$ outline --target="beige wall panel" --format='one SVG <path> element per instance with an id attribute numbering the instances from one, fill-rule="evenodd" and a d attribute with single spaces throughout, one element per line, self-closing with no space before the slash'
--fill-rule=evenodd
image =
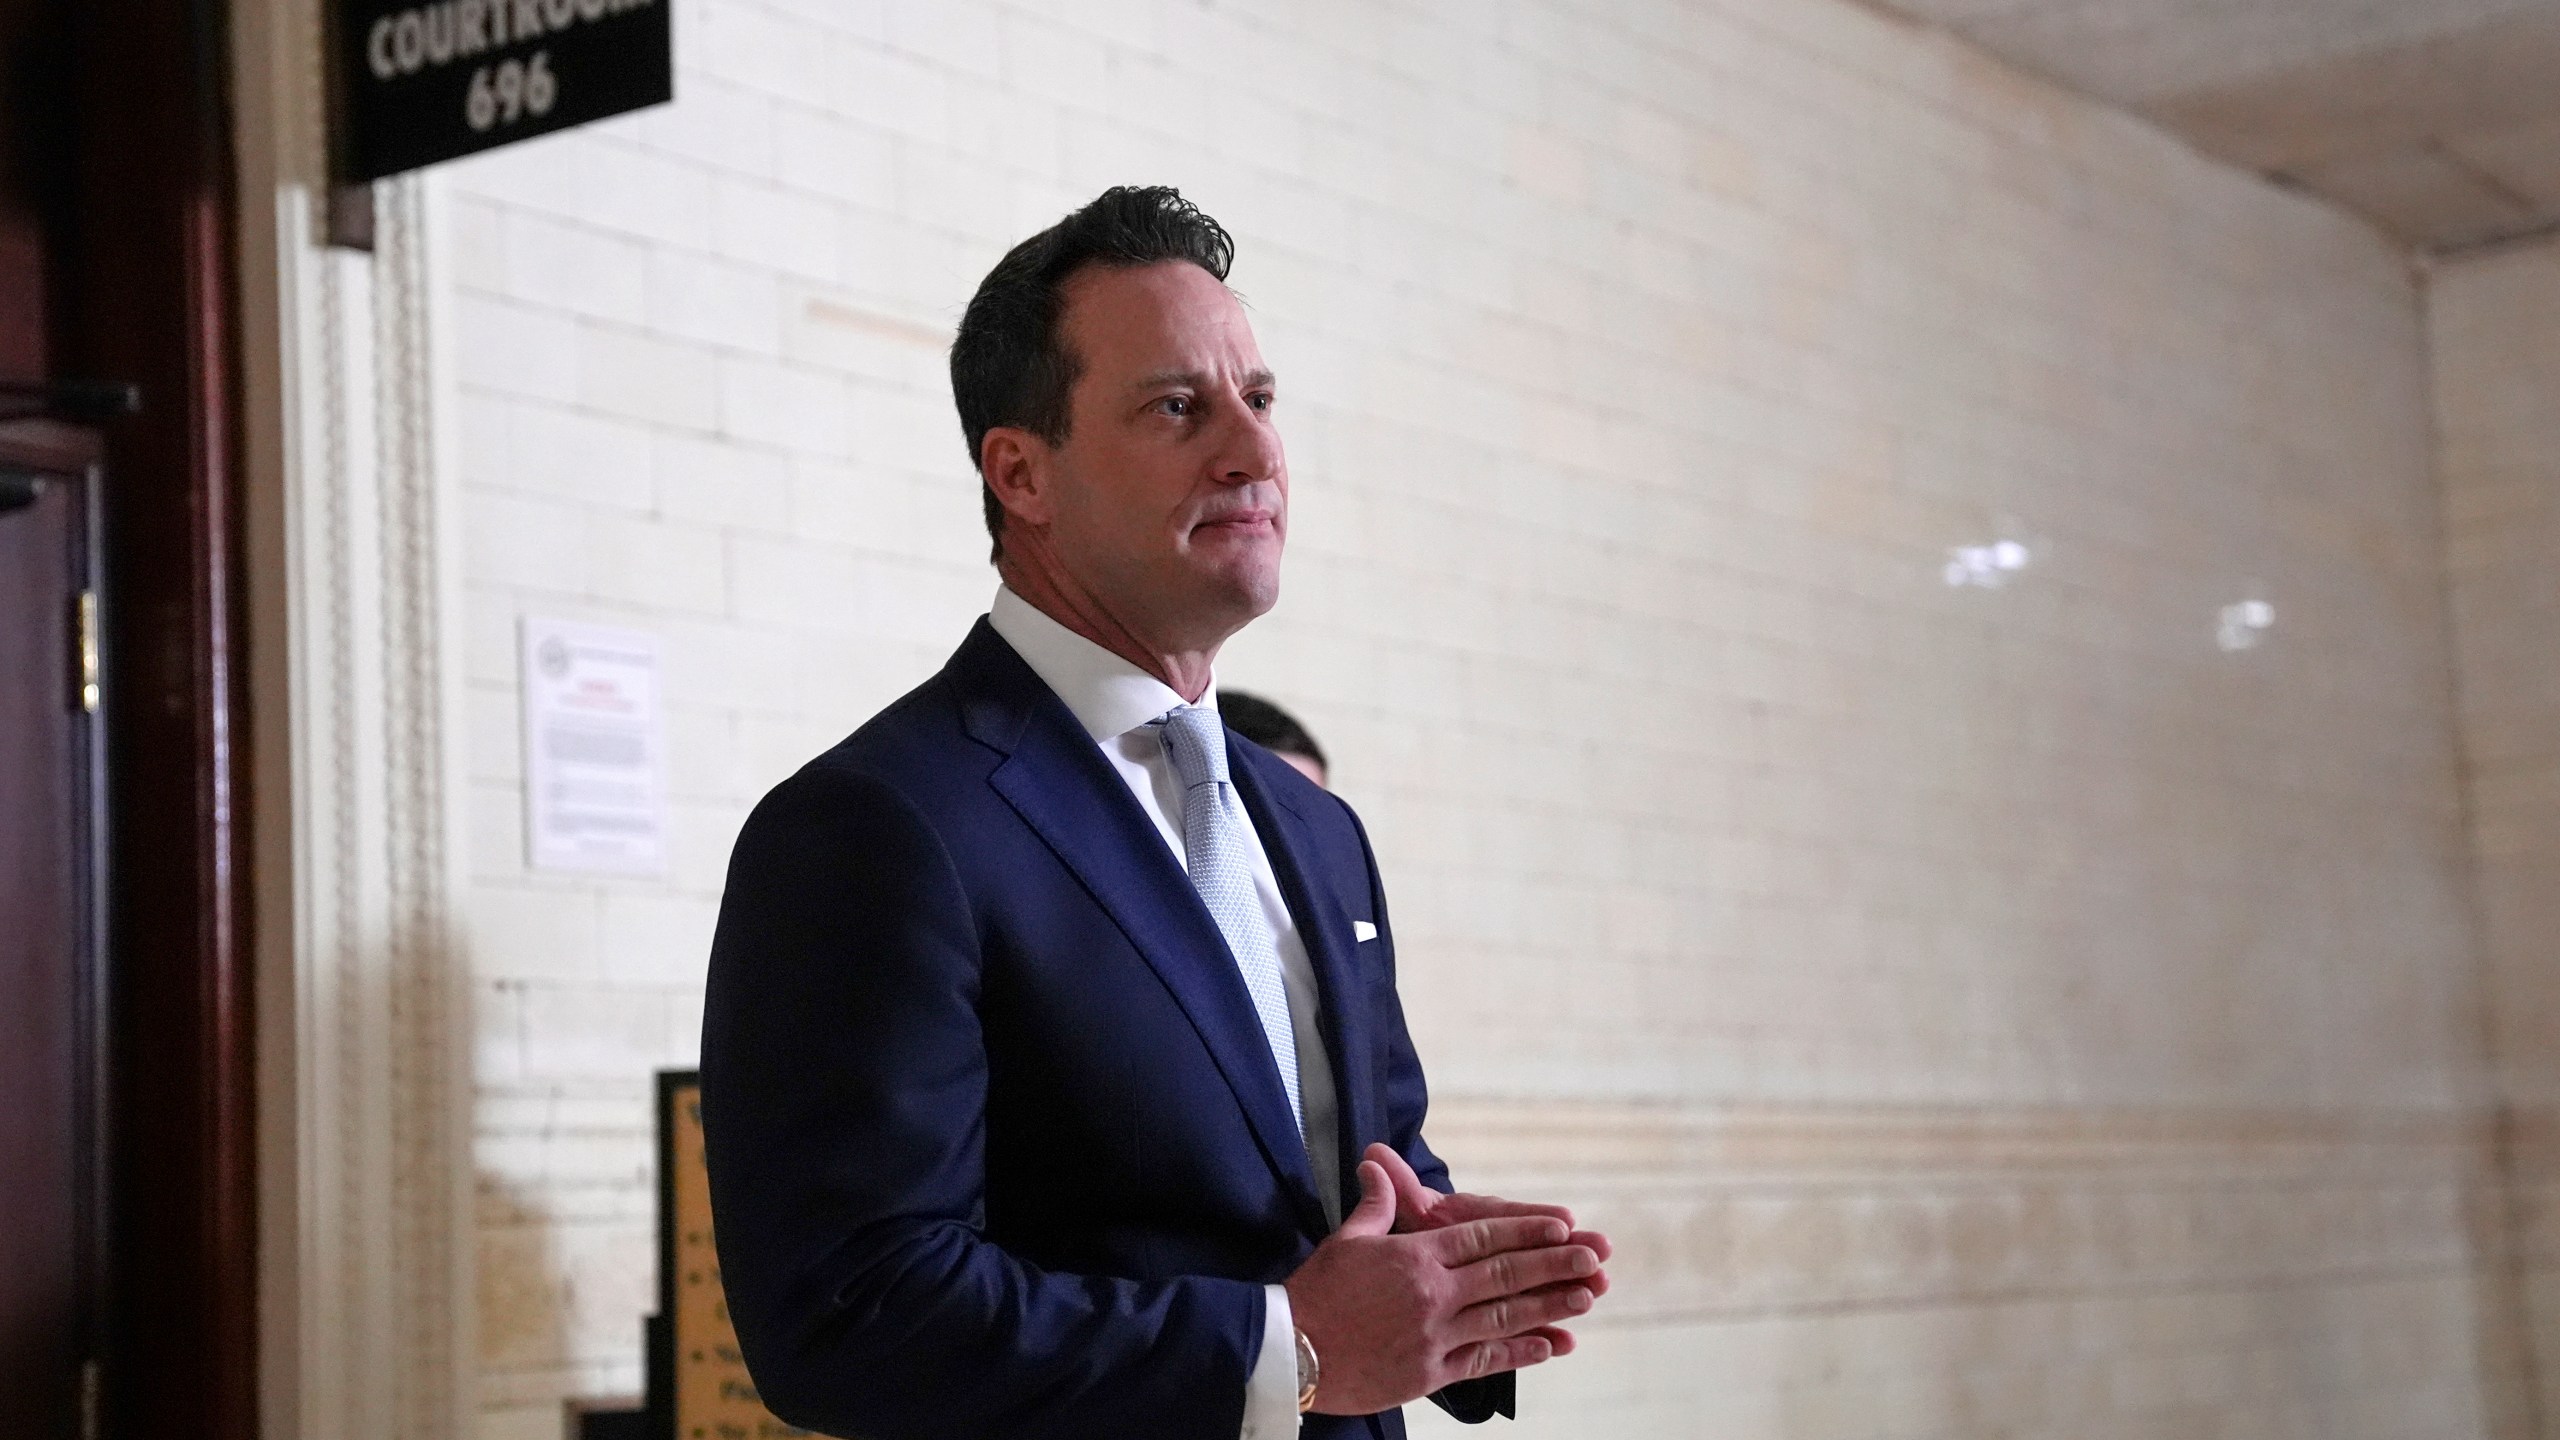
<path id="1" fill-rule="evenodd" d="M 2524 1292 L 2538 1342 L 2547 1432 L 2560 1425 L 2560 829 L 2560 404 L 2560 246 L 2545 241 L 2443 266 L 2430 278 L 2429 303 L 2463 738 L 2483 944 L 2493 992 L 2497 1067 L 2519 1110 L 2511 1128 Z"/>

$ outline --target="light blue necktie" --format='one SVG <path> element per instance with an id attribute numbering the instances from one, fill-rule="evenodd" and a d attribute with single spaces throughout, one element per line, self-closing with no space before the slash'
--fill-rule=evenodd
<path id="1" fill-rule="evenodd" d="M 1277 942 L 1255 885 L 1249 824 L 1230 781 L 1224 725 L 1215 710 L 1187 706 L 1168 713 L 1160 727 L 1168 758 L 1184 788 L 1182 822 L 1187 869 L 1192 883 L 1227 942 L 1248 989 L 1303 1140 L 1305 1125 L 1297 1053 Z"/>

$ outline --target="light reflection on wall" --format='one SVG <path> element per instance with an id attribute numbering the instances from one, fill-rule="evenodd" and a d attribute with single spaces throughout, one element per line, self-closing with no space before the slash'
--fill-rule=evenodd
<path id="1" fill-rule="evenodd" d="M 2028 545 L 2013 539 L 2002 539 L 1987 544 L 1958 546 L 1951 550 L 1943 574 L 1945 583 L 1951 588 L 2000 589 L 2030 564 L 2032 555 Z"/>
<path id="2" fill-rule="evenodd" d="M 2271 602 L 2254 598 L 2221 607 L 2217 623 L 2217 643 L 2223 651 L 2233 653 L 2253 649 L 2262 642 L 2274 623 L 2274 611 Z"/>

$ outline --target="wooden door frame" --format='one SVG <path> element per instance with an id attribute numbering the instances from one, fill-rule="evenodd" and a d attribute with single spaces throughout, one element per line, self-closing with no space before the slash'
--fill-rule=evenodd
<path id="1" fill-rule="evenodd" d="M 255 1092 L 242 548 L 239 335 L 227 0 L 78 0 L 69 6 L 72 168 L 56 347 L 60 374 L 138 384 L 139 412 L 101 421 L 106 453 L 104 520 L 108 726 L 111 1214 L 110 1339 L 103 1392 L 107 1436 L 253 1440 L 259 1394 Z"/>

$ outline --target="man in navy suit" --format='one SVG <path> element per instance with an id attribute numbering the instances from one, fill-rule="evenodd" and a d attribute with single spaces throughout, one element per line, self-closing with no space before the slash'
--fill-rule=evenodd
<path id="1" fill-rule="evenodd" d="M 955 394 L 984 492 L 1003 587 L 944 670 L 770 792 L 737 842 L 712 958 L 702 1055 L 703 1117 L 725 1291 L 748 1364 L 769 1409 L 799 1426 L 869 1440 L 1264 1440 L 1402 1436 L 1401 1404 L 1428 1395 L 1465 1421 L 1512 1413 L 1512 1372 L 1572 1349 L 1565 1323 L 1604 1293 L 1608 1243 L 1558 1208 L 1459 1194 L 1421 1136 L 1426 1090 L 1396 996 L 1392 934 L 1372 853 L 1351 809 L 1218 721 L 1211 665 L 1223 641 L 1275 603 L 1289 492 L 1269 373 L 1225 277 L 1233 248 L 1225 231 L 1170 189 L 1114 189 L 1009 253 L 972 298 L 951 355 Z"/>

